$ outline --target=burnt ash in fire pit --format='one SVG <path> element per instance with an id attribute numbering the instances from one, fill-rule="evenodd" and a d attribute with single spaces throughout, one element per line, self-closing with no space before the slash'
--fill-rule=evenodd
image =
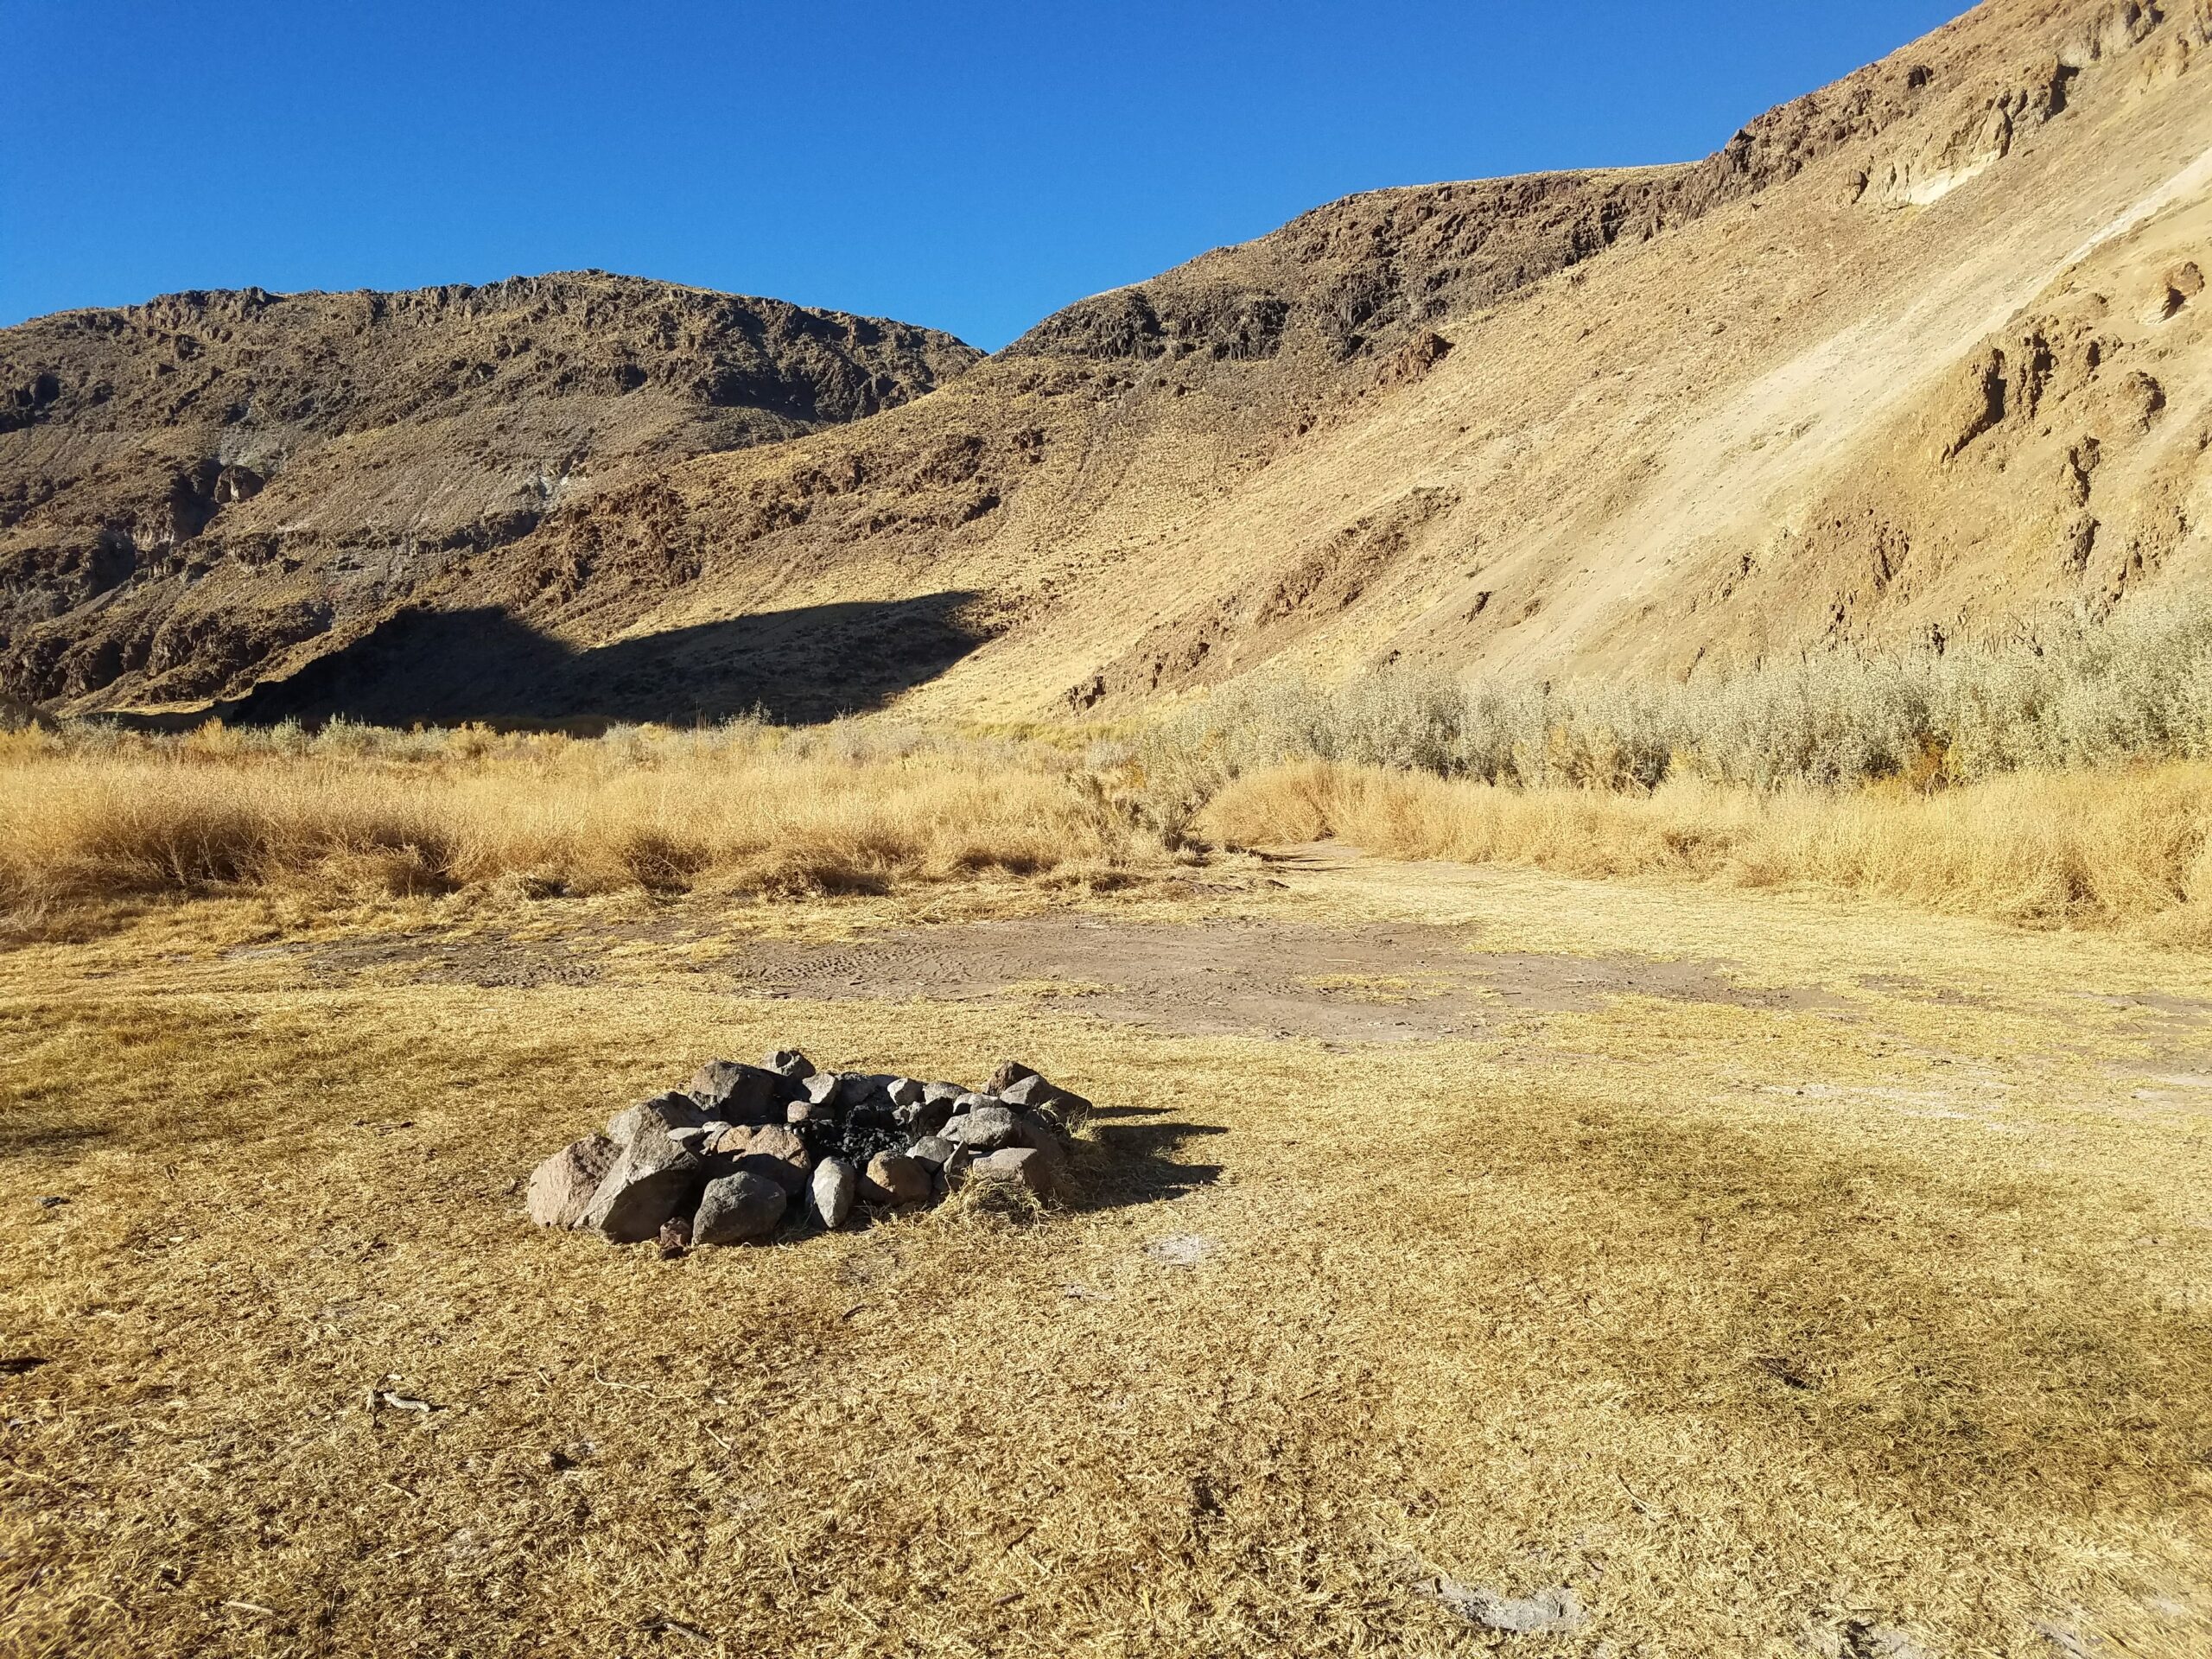
<path id="1" fill-rule="evenodd" d="M 658 1242 L 671 1255 L 693 1244 L 728 1244 L 842 1225 L 854 1217 L 925 1208 L 969 1180 L 1016 1182 L 1040 1197 L 1051 1197 L 1064 1182 L 1069 1129 L 1090 1110 L 1090 1103 L 1015 1061 L 1004 1064 L 982 1090 L 877 1073 L 819 1071 L 802 1052 L 785 1050 L 753 1066 L 720 1059 L 702 1065 L 685 1090 L 658 1096 L 618 1112 L 604 1132 L 572 1143 L 543 1161 L 530 1179 L 528 1213 L 539 1224 L 595 1231 L 614 1243 Z"/>

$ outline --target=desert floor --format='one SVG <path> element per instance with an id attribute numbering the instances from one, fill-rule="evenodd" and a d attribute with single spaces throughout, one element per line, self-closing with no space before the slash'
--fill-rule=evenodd
<path id="1" fill-rule="evenodd" d="M 260 899 L 179 904 L 90 938 L 0 952 L 0 1646 L 8 1654 L 1447 1655 L 2202 1655 L 2212 1649 L 2212 957 L 2099 936 L 2030 932 L 1855 901 L 1377 861 L 1326 846 L 1083 900 L 1001 883 L 821 903 L 416 900 L 315 918 Z M 661 1256 L 527 1224 L 521 1184 L 537 1159 L 702 1061 L 790 1043 L 826 1065 L 973 1079 L 1017 1057 L 1097 1100 L 1072 1202 L 1032 1222 L 960 1207 L 786 1244 Z"/>

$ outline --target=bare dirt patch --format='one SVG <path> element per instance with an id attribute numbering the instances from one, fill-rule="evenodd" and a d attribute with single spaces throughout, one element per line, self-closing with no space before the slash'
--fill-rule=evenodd
<path id="1" fill-rule="evenodd" d="M 1739 983 L 1723 958 L 1669 960 L 1623 954 L 1588 957 L 1480 950 L 1475 928 L 1415 924 L 1334 925 L 1248 918 L 1166 924 L 1060 913 L 1008 919 L 899 928 L 847 942 L 750 939 L 696 965 L 749 995 L 825 1001 L 959 1002 L 1052 997 L 1103 1020 L 1179 1035 L 1261 1034 L 1351 1044 L 1478 1035 L 1522 1014 L 1591 1011 L 1624 996 L 1777 1010 L 1845 1006 L 1821 988 Z M 400 969 L 410 982 L 511 988 L 593 982 L 605 971 L 569 940 L 411 938 L 343 944 L 316 951 L 313 965 L 325 973 Z"/>

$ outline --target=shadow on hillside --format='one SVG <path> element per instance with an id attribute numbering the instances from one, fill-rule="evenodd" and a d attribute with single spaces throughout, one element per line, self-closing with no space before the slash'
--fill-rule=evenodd
<path id="1" fill-rule="evenodd" d="M 484 723 L 510 727 L 550 725 L 584 730 L 626 721 L 689 725 L 759 712 L 777 723 L 806 723 L 869 710 L 949 670 L 987 637 L 962 614 L 975 593 L 955 590 L 897 601 L 837 603 L 750 615 L 580 648 L 542 633 L 498 607 L 401 610 L 365 635 L 279 681 L 263 683 L 249 695 L 206 711 L 233 724 L 259 725 L 291 718 L 313 724 L 334 717 L 380 725 Z"/>

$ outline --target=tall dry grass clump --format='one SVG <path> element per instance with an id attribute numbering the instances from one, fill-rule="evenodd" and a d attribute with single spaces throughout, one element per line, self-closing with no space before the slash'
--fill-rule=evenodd
<path id="1" fill-rule="evenodd" d="M 1205 828 L 1233 845 L 1268 846 L 1336 837 L 1383 856 L 1525 866 L 1597 878 L 1655 874 L 1756 887 L 1814 887 L 1894 898 L 1927 907 L 2037 925 L 2144 925 L 2175 942 L 2212 942 L 2212 764 L 2181 762 L 2114 775 L 2019 772 L 1933 794 L 1891 787 L 1829 792 L 1798 786 L 1764 792 L 1686 778 L 1645 793 L 1552 787 L 1534 789 L 1309 760 L 1247 774 L 1228 785 L 1201 815 Z"/>
<path id="2" fill-rule="evenodd" d="M 880 890 L 895 882 L 1001 871 L 1024 875 L 1097 875 L 1142 853 L 1142 837 L 1051 749 L 944 741 L 892 728 L 789 734 L 745 723 L 694 734 L 626 728 L 594 740 L 481 731 L 396 733 L 334 724 L 320 731 L 238 732 L 212 726 L 182 739 L 144 738 L 90 727 L 0 738 L 0 903 L 19 909 L 122 896 L 288 884 L 399 894 L 508 882 L 533 895 L 701 888 L 779 893 Z"/>

